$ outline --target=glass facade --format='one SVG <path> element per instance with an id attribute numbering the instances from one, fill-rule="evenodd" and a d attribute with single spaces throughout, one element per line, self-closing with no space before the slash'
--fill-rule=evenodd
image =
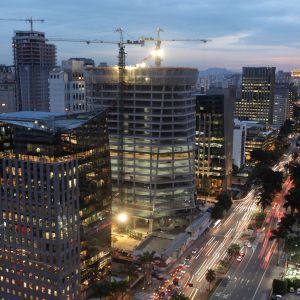
<path id="1" fill-rule="evenodd" d="M 113 188 L 117 194 L 120 184 L 125 194 L 115 207 L 125 207 L 134 216 L 147 219 L 168 216 L 176 213 L 176 211 L 194 208 L 195 186 L 194 158 L 195 118 L 195 99 L 192 95 L 193 89 L 198 73 L 196 69 L 170 68 L 131 68 L 126 70 L 122 111 L 112 108 L 109 117 L 109 127 Z M 118 93 L 118 70 L 114 68 L 94 68 L 86 71 L 87 102 L 91 109 L 98 107 L 110 107 L 116 104 Z M 122 163 L 123 177 L 120 183 L 119 168 Z M 123 136 L 122 138 L 120 130 L 122 126 Z M 119 120 L 122 113 L 123 121 Z"/>
<path id="2" fill-rule="evenodd" d="M 241 120 L 254 121 L 258 121 L 270 124 L 272 124 L 273 120 L 274 89 L 275 87 L 275 67 L 243 67 L 242 80 L 242 95 L 241 100 L 235 103 L 235 116 Z"/>
<path id="3" fill-rule="evenodd" d="M 103 279 L 110 268 L 111 196 L 111 181 L 106 113 L 101 112 L 74 114 L 60 114 L 25 112 L 6 114 L 0 117 L 0 143 L 2 150 L 0 154 L 0 180 L 1 184 L 0 201 L 0 254 L 1 258 L 0 275 L 0 297 L 18 299 L 70 299 L 79 299 L 94 282 Z"/>
<path id="4" fill-rule="evenodd" d="M 232 102 L 222 94 L 211 94 L 207 95 L 196 95 L 196 149 L 195 153 L 197 188 L 201 193 L 209 195 L 214 195 L 228 188 L 230 184 L 230 179 L 232 164 L 233 121 L 232 116 L 233 109 Z"/>

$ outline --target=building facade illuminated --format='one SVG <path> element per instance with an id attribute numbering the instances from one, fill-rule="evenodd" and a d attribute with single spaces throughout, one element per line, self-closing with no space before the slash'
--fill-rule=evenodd
<path id="1" fill-rule="evenodd" d="M 83 73 L 85 66 L 94 66 L 94 62 L 92 59 L 82 58 L 72 58 L 62 62 L 62 67 L 55 68 L 50 71 L 48 80 L 49 84 L 50 108 L 50 112 L 64 112 L 69 113 L 82 112 L 87 111 L 86 99 L 85 94 L 85 83 Z"/>
<path id="2" fill-rule="evenodd" d="M 233 143 L 233 152 L 232 156 L 233 160 L 233 164 L 237 166 L 239 168 L 245 164 L 245 148 L 247 132 L 247 125 L 237 119 L 234 119 Z"/>
<path id="3" fill-rule="evenodd" d="M 14 68 L 10 66 L 0 65 L 0 113 L 4 113 L 17 111 L 16 92 L 16 86 L 15 75 L 13 69 Z"/>
<path id="4" fill-rule="evenodd" d="M 16 74 L 18 110 L 29 111 L 49 111 L 49 96 L 48 81 L 49 71 L 56 66 L 56 49 L 55 45 L 46 42 L 45 33 L 36 31 L 15 31 L 15 34 L 13 38 L 13 50 L 14 62 Z"/>
<path id="5" fill-rule="evenodd" d="M 205 95 L 200 94 L 196 96 L 196 160 L 196 169 L 197 189 L 202 194 L 215 195 L 230 188 L 231 183 L 232 163 L 233 131 L 233 99 L 230 95 L 228 89 L 213 89 L 208 91 Z"/>
<path id="6" fill-rule="evenodd" d="M 273 122 L 272 124 L 279 127 L 284 124 L 285 120 L 288 118 L 289 102 L 289 85 L 284 83 L 282 84 L 277 83 L 275 87 L 274 95 L 273 116 Z"/>
<path id="7" fill-rule="evenodd" d="M 122 109 L 112 108 L 109 118 L 109 125 L 113 187 L 117 194 L 119 184 L 125 196 L 119 197 L 114 205 L 114 210 L 118 211 L 125 209 L 133 218 L 148 221 L 150 232 L 163 218 L 167 220 L 178 213 L 188 211 L 195 207 L 195 183 L 194 150 L 195 126 L 195 99 L 192 95 L 198 74 L 197 69 L 181 68 L 140 68 L 126 67 Z M 118 97 L 118 69 L 111 67 L 98 68 L 88 69 L 85 74 L 87 97 L 87 102 L 91 109 L 98 107 L 111 107 L 115 105 Z M 122 183 L 120 183 L 119 172 L 120 160 L 122 165 L 123 175 Z"/>
<path id="8" fill-rule="evenodd" d="M 108 138 L 105 111 L 89 113 L 73 114 L 59 114 L 40 112 L 19 112 L 0 115 L 0 181 L 1 185 L 0 194 L 0 255 L 1 259 L 0 272 L 0 299 L 85 299 L 85 293 L 95 282 L 104 278 L 109 270 L 110 261 L 111 205 L 111 183 Z"/>
<path id="9" fill-rule="evenodd" d="M 241 120 L 265 122 L 267 124 L 272 124 L 273 120 L 274 91 L 275 87 L 275 67 L 243 67 L 242 80 L 242 95 L 241 100 L 235 103 L 235 117 Z"/>

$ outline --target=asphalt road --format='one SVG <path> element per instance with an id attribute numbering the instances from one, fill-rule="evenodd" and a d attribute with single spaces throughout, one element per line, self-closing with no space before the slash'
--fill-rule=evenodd
<path id="1" fill-rule="evenodd" d="M 198 250 L 197 254 L 193 256 L 190 267 L 185 275 L 180 281 L 180 285 L 184 293 L 192 300 L 197 300 L 202 299 L 202 294 L 207 290 L 208 286 L 205 276 L 208 269 L 215 269 L 219 261 L 227 255 L 227 248 L 232 243 L 238 242 L 241 236 L 246 230 L 253 214 L 257 209 L 255 196 L 256 190 L 252 189 L 245 198 L 235 202 L 228 214 L 218 225 L 203 236 L 184 254 L 186 255 L 191 254 L 192 249 L 197 248 Z M 241 263 L 235 261 L 228 273 L 227 279 L 223 280 L 211 299 L 215 299 L 261 300 L 265 299 L 272 275 L 272 270 L 274 270 L 277 260 L 273 254 L 276 250 L 276 246 L 275 241 L 269 241 L 270 234 L 270 230 L 276 226 L 278 212 L 281 208 L 283 194 L 273 203 L 269 219 L 264 231 L 260 233 L 253 244 L 252 248 L 245 248 L 246 255 Z M 291 160 L 291 155 L 295 148 L 295 141 L 291 141 L 291 146 L 283 160 L 273 167 L 273 170 L 283 170 L 286 163 Z M 193 287 L 188 286 L 189 282 L 193 283 Z M 177 263 L 183 263 L 184 258 Z"/>
<path id="2" fill-rule="evenodd" d="M 265 299 L 270 281 L 270 272 L 275 269 L 277 259 L 272 257 L 277 248 L 276 241 L 270 241 L 271 230 L 275 228 L 278 220 L 278 212 L 282 210 L 283 196 L 292 185 L 289 179 L 281 192 L 277 195 L 273 202 L 264 231 L 260 233 L 254 243 L 252 248 L 244 249 L 246 253 L 245 257 L 241 263 L 235 261 L 228 274 L 230 277 L 221 282 L 215 293 L 211 299 L 219 299 L 258 300 Z M 191 269 L 183 286 L 183 292 L 193 300 L 201 299 L 201 294 L 209 287 L 205 277 L 207 270 L 216 268 L 219 261 L 225 257 L 228 246 L 232 243 L 237 242 L 242 234 L 247 228 L 251 218 L 257 207 L 255 196 L 255 188 L 248 193 L 248 195 L 237 204 L 230 213 L 218 226 L 218 228 L 212 229 L 206 238 L 201 240 L 200 249 L 192 264 Z M 283 159 L 273 167 L 273 170 L 283 171 L 285 164 L 292 159 L 292 154 L 296 148 L 294 138 L 289 148 Z M 192 288 L 187 286 L 188 281 L 194 284 Z"/>
<path id="3" fill-rule="evenodd" d="M 269 295 L 269 291 L 271 287 L 272 278 L 278 277 L 279 272 L 275 272 L 277 260 L 278 260 L 277 249 L 277 242 L 269 239 L 271 235 L 271 230 L 276 228 L 277 223 L 281 213 L 284 196 L 292 185 L 289 179 L 285 182 L 282 192 L 278 194 L 274 200 L 269 214 L 266 219 L 268 224 L 265 224 L 265 229 L 257 237 L 251 248 L 246 248 L 246 253 L 244 259 L 240 262 L 235 261 L 227 274 L 225 279 L 220 284 L 211 298 L 211 300 L 225 299 L 238 300 L 267 300 Z"/>
<path id="4" fill-rule="evenodd" d="M 254 190 L 252 190 L 244 199 L 236 204 L 227 218 L 223 219 L 216 228 L 211 229 L 211 230 L 204 239 L 201 239 L 201 243 L 198 247 L 199 251 L 192 260 L 192 265 L 188 272 L 187 276 L 185 276 L 184 282 L 180 283 L 184 286 L 183 292 L 192 300 L 197 299 L 201 299 L 201 294 L 208 288 L 208 284 L 205 278 L 205 275 L 208 269 L 214 269 L 220 260 L 224 258 L 227 254 L 226 252 L 228 247 L 231 243 L 237 242 L 240 236 L 247 228 L 252 215 L 257 207 L 255 199 Z M 186 283 L 192 282 L 194 286 L 189 288 Z"/>

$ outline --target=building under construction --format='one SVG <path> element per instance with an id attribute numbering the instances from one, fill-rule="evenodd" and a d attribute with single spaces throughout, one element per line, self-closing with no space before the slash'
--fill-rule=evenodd
<path id="1" fill-rule="evenodd" d="M 192 95 L 198 75 L 198 69 L 186 68 L 149 67 L 144 68 L 126 67 L 124 75 L 122 90 L 120 90 L 119 71 L 118 67 L 99 67 L 95 68 L 88 68 L 85 73 L 87 95 L 87 105 L 91 111 L 101 107 L 112 107 L 109 117 L 109 128 L 112 176 L 115 195 L 114 213 L 127 212 L 135 226 L 136 221 L 142 222 L 149 227 L 150 233 L 154 228 L 174 225 L 175 216 L 183 216 L 195 207 L 195 165 L 194 158 L 195 120 L 195 99 Z M 119 105 L 117 101 L 119 96 Z"/>
<path id="2" fill-rule="evenodd" d="M 48 80 L 49 72 L 56 64 L 56 47 L 52 44 L 46 43 L 45 34 L 42 32 L 32 31 L 15 31 L 15 35 L 13 38 L 13 51 L 15 68 L 16 72 L 17 92 L 18 110 L 38 111 L 49 111 L 49 95 Z"/>

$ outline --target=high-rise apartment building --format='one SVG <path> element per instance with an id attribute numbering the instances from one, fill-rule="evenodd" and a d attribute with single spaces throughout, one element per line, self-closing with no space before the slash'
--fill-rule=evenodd
<path id="1" fill-rule="evenodd" d="M 49 111 L 49 101 L 48 80 L 49 72 L 56 64 L 56 47 L 52 44 L 47 44 L 44 32 L 32 31 L 16 31 L 13 40 L 13 48 L 14 62 L 16 74 L 18 110 L 27 111 Z"/>
<path id="2" fill-rule="evenodd" d="M 110 259 L 111 207 L 111 185 L 108 137 L 105 111 L 88 113 L 72 114 L 61 114 L 45 112 L 21 112 L 2 114 L 0 118 L 0 212 L 0 299 L 85 299 L 85 293 L 88 288 L 103 278 L 109 270 Z"/>
<path id="3" fill-rule="evenodd" d="M 231 183 L 232 163 L 233 131 L 233 99 L 228 89 L 213 89 L 208 91 L 206 95 L 196 95 L 196 169 L 197 189 L 201 192 L 206 194 L 215 195 L 230 188 Z"/>
<path id="4" fill-rule="evenodd" d="M 16 94 L 16 86 L 15 75 L 13 71 L 13 67 L 10 66 L 0 65 L 0 113 L 4 113 L 17 111 Z"/>
<path id="5" fill-rule="evenodd" d="M 195 98 L 192 94 L 199 73 L 196 69 L 182 68 L 145 68 L 127 67 L 125 73 L 125 83 L 122 98 L 123 105 L 117 106 L 119 76 L 117 68 L 111 67 L 88 68 L 85 74 L 87 93 L 87 102 L 91 108 L 102 107 L 113 107 L 109 116 L 109 128 L 113 186 L 116 192 L 121 184 L 122 195 L 118 195 L 119 201 L 114 204 L 114 210 L 119 212 L 124 210 L 132 216 L 131 220 L 139 220 L 146 223 L 150 231 L 162 220 L 172 221 L 171 217 L 189 211 L 195 207 L 195 182 L 194 149 L 195 125 Z"/>
<path id="6" fill-rule="evenodd" d="M 235 103 L 235 116 L 241 120 L 257 121 L 266 123 L 267 124 L 272 124 L 273 120 L 274 91 L 275 87 L 275 67 L 243 67 L 242 80 L 242 96 L 240 100 Z"/>
<path id="7" fill-rule="evenodd" d="M 83 73 L 85 66 L 94 66 L 94 61 L 90 59 L 82 58 L 72 58 L 62 62 L 62 67 L 51 70 L 49 76 L 49 80 L 50 112 L 67 112 L 71 113 L 78 112 L 82 112 L 87 110 L 87 107 L 85 93 L 85 83 Z"/>

